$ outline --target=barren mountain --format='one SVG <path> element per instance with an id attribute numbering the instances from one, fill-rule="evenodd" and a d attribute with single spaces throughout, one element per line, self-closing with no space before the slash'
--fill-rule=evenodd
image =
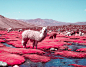
<path id="1" fill-rule="evenodd" d="M 29 19 L 31 20 L 19 19 L 28 23 L 40 25 L 45 26 L 55 26 L 64 25 L 68 25 L 70 23 L 56 21 L 51 19 L 41 19 L 39 18 L 35 19 Z"/>
<path id="2" fill-rule="evenodd" d="M 27 28 L 35 26 L 36 25 L 29 24 L 25 22 L 20 20 L 10 19 L 5 17 L 1 15 L 0 16 L 0 28 L 11 28 L 9 27 L 14 28 Z"/>
<path id="3" fill-rule="evenodd" d="M 86 25 L 86 22 L 75 22 L 77 23 L 72 23 L 75 25 Z"/>
<path id="4" fill-rule="evenodd" d="M 35 19 L 28 19 L 30 20 L 26 19 L 19 19 L 21 20 L 28 23 L 33 24 L 44 26 L 55 26 L 68 25 L 72 24 L 75 25 L 86 25 L 86 22 L 81 22 L 69 23 L 57 21 L 50 19 L 42 19 L 39 18 Z"/>
<path id="5" fill-rule="evenodd" d="M 36 27 L 49 26 L 56 26 L 67 25 L 71 24 L 76 25 L 86 25 L 86 22 L 81 22 L 71 23 L 61 22 L 50 19 L 39 19 L 41 18 L 33 19 L 29 19 L 31 20 L 25 19 L 17 19 L 19 20 L 14 19 L 10 19 L 5 17 L 1 15 L 0 16 L 0 29 L 3 28 L 11 28 L 9 27 L 14 28 L 25 28 Z"/>

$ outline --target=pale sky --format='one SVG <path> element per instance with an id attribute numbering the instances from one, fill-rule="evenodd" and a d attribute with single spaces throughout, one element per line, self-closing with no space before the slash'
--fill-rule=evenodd
<path id="1" fill-rule="evenodd" d="M 0 15 L 2 15 L 8 18 L 13 19 L 34 19 L 38 18 L 45 19 L 52 19 L 57 21 L 66 22 L 73 22 L 71 23 L 76 22 L 86 22 L 86 0 L 0 0 Z"/>

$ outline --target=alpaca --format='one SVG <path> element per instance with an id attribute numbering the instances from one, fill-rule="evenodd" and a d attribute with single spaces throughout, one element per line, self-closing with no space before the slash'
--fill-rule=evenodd
<path id="1" fill-rule="evenodd" d="M 82 36 L 84 36 L 84 33 L 82 33 Z"/>
<path id="2" fill-rule="evenodd" d="M 71 32 L 68 32 L 64 35 L 71 36 Z"/>
<path id="3" fill-rule="evenodd" d="M 8 34 L 11 30 L 12 32 L 12 28 L 8 28 L 7 30 Z"/>
<path id="4" fill-rule="evenodd" d="M 74 35 L 78 32 L 73 31 L 72 30 L 71 35 Z"/>
<path id="5" fill-rule="evenodd" d="M 49 39 L 53 39 L 53 37 L 56 38 L 57 33 L 55 32 L 51 32 L 49 35 Z"/>
<path id="6" fill-rule="evenodd" d="M 33 49 L 35 45 L 37 50 L 37 43 L 40 42 L 45 39 L 45 38 L 47 34 L 47 27 L 43 27 L 41 31 L 28 30 L 25 30 L 22 34 L 22 42 L 23 48 L 26 47 L 27 41 L 29 40 L 33 41 Z"/>
<path id="7" fill-rule="evenodd" d="M 22 29 L 18 29 L 18 32 L 22 31 Z"/>
<path id="8" fill-rule="evenodd" d="M 73 31 L 72 30 L 71 35 L 75 35 L 76 33 L 79 34 L 79 31 Z"/>
<path id="9" fill-rule="evenodd" d="M 84 34 L 84 32 L 83 34 L 80 30 L 79 32 L 79 36 L 83 36 Z"/>

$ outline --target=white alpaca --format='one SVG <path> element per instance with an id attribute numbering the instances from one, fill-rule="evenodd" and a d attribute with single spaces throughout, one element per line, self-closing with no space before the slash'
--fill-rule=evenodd
<path id="1" fill-rule="evenodd" d="M 35 45 L 37 50 L 37 43 L 40 42 L 46 37 L 47 33 L 47 27 L 43 27 L 41 31 L 28 30 L 25 30 L 22 34 L 22 43 L 23 47 L 26 47 L 27 42 L 29 39 L 33 41 L 33 49 Z"/>
<path id="2" fill-rule="evenodd" d="M 9 28 L 8 27 L 7 32 L 10 32 L 12 29 L 13 28 Z"/>
<path id="3" fill-rule="evenodd" d="M 22 31 L 22 29 L 18 29 L 18 32 Z"/>
<path id="4" fill-rule="evenodd" d="M 80 30 L 79 32 L 79 36 L 82 36 L 82 32 Z"/>
<path id="5" fill-rule="evenodd" d="M 79 34 L 79 36 L 83 36 L 85 34 L 80 31 Z"/>
<path id="6" fill-rule="evenodd" d="M 82 33 L 82 36 L 84 36 L 84 33 Z"/>
<path id="7" fill-rule="evenodd" d="M 71 32 L 68 32 L 64 35 L 71 36 Z"/>

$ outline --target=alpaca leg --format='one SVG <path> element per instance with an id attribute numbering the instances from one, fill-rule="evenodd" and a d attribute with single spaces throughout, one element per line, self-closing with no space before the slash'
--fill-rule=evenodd
<path id="1" fill-rule="evenodd" d="M 52 38 L 53 40 L 53 35 Z"/>
<path id="2" fill-rule="evenodd" d="M 35 41 L 33 43 L 33 49 L 35 45 L 37 50 L 37 43 L 39 42 Z"/>
<path id="3" fill-rule="evenodd" d="M 54 36 L 54 40 L 56 37 L 56 33 Z"/>
<path id="4" fill-rule="evenodd" d="M 24 41 L 26 40 L 22 40 L 23 49 L 24 48 L 25 48 L 28 40 Z"/>
<path id="5" fill-rule="evenodd" d="M 34 40 L 33 43 L 33 47 L 34 49 L 35 42 Z"/>
<path id="6" fill-rule="evenodd" d="M 53 39 L 53 36 L 50 36 L 49 39 Z"/>
<path id="7" fill-rule="evenodd" d="M 25 41 L 23 39 L 22 42 L 23 48 L 25 47 L 24 44 L 25 46 Z"/>
<path id="8" fill-rule="evenodd" d="M 36 40 L 35 43 L 36 48 L 37 50 L 37 46 L 38 42 Z"/>

